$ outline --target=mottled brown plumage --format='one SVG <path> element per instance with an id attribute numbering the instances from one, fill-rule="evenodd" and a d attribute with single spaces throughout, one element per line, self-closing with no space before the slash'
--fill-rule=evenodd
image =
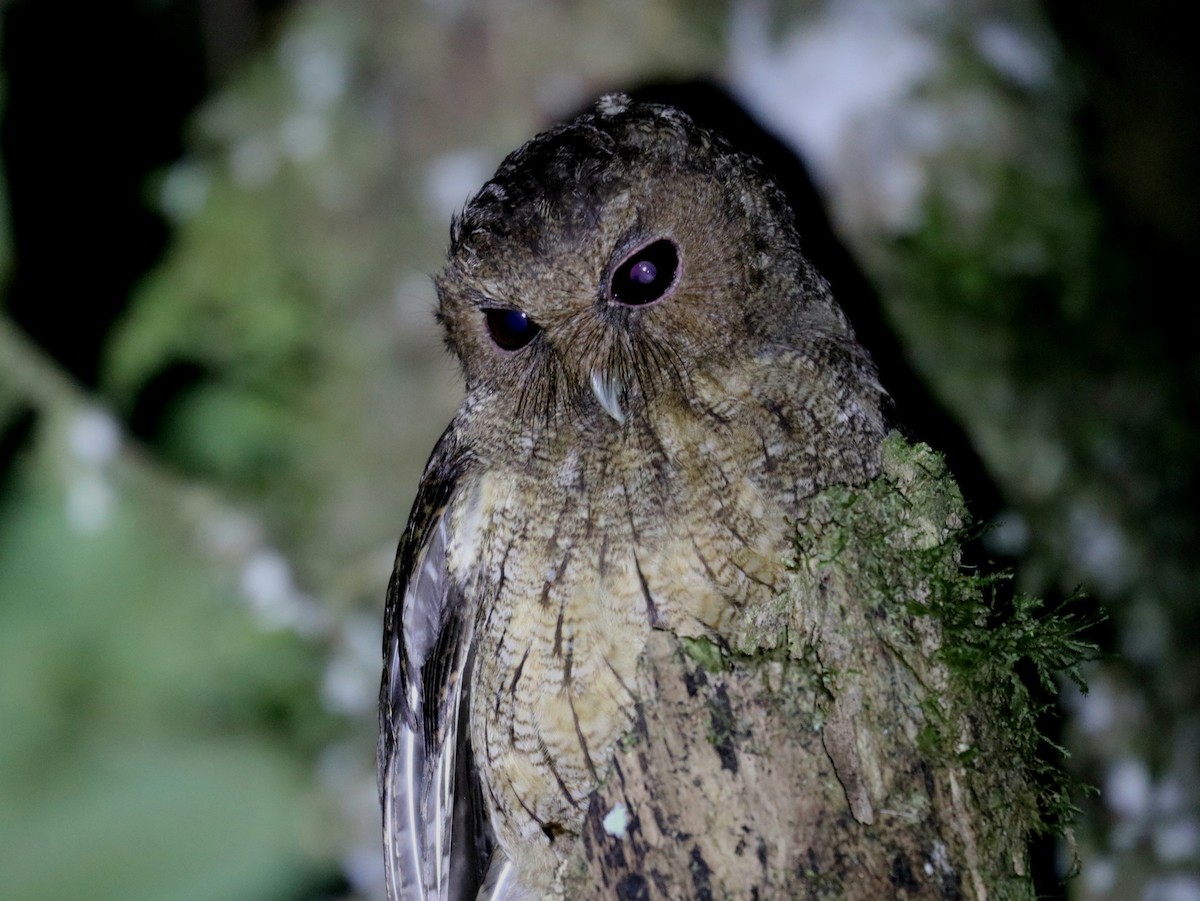
<path id="1" fill-rule="evenodd" d="M 719 637 L 781 586 L 791 550 L 791 521 L 814 492 L 829 484 L 861 482 L 877 474 L 883 428 L 875 373 L 824 283 L 803 258 L 787 204 L 756 164 L 676 110 L 612 96 L 601 99 L 594 111 L 536 138 L 508 158 L 454 224 L 448 264 L 437 280 L 440 320 L 465 372 L 466 398 L 432 455 L 401 547 L 388 597 L 380 749 L 389 878 L 393 898 L 469 897 L 494 851 L 484 898 L 538 898 L 553 894 L 557 868 L 571 850 L 587 802 L 634 710 L 633 673 L 650 629 Z"/>

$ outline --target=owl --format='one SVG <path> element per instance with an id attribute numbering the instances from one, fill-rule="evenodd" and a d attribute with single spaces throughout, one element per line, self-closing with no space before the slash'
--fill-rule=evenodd
<path id="1" fill-rule="evenodd" d="M 862 483 L 878 474 L 884 428 L 876 373 L 825 283 L 804 259 L 787 202 L 758 164 L 676 109 L 608 94 L 589 113 L 538 136 L 510 155 L 452 224 L 448 261 L 436 281 L 439 319 L 465 377 L 465 399 L 431 454 L 397 556 L 386 602 L 379 755 L 387 884 L 390 899 L 555 898 L 561 869 L 577 840 L 587 803 L 640 701 L 632 689 L 640 653 L 653 629 L 719 640 L 781 587 L 793 552 L 793 522 L 813 494 L 828 485 Z"/>

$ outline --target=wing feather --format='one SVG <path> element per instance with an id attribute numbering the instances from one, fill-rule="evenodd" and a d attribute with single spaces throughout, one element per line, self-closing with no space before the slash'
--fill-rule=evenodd
<path id="1" fill-rule="evenodd" d="M 383 647 L 384 669 L 381 687 L 379 764 L 387 892 L 391 901 L 456 901 L 475 897 L 491 846 L 465 729 L 468 707 L 464 693 L 472 660 L 475 611 L 449 574 L 447 555 L 449 517 L 466 462 L 457 450 L 452 427 L 443 435 L 431 457 L 398 550 L 396 564 L 388 587 Z"/>

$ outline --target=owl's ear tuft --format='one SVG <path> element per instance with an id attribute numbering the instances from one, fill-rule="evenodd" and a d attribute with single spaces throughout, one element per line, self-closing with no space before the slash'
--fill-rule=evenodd
<path id="1" fill-rule="evenodd" d="M 595 105 L 595 111 L 602 116 L 614 116 L 626 111 L 633 101 L 630 96 L 622 92 L 613 92 L 600 96 Z"/>

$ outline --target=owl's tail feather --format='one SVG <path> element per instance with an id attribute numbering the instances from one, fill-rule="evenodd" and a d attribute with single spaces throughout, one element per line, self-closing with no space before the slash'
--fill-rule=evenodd
<path id="1" fill-rule="evenodd" d="M 430 759 L 422 730 L 405 726 L 400 729 L 397 753 L 392 764 L 399 769 L 387 782 L 394 795 L 386 799 L 384 810 L 386 881 L 389 901 L 469 901 L 479 880 L 475 872 L 483 867 L 471 866 L 472 843 L 463 840 L 470 833 L 455 835 L 456 824 L 461 833 L 474 825 L 463 821 L 464 808 L 469 808 L 470 794 L 455 797 L 457 749 L 452 740 Z M 457 686 L 452 691 L 457 701 Z"/>
<path id="2" fill-rule="evenodd" d="M 388 763 L 389 769 L 395 767 L 399 772 L 387 774 L 385 781 L 387 795 L 384 800 L 385 876 L 389 901 L 433 901 L 436 896 L 428 894 L 425 874 L 425 828 L 411 793 L 399 791 L 403 787 L 419 783 L 421 764 L 424 753 L 422 737 L 419 730 L 401 729 L 396 755 Z"/>
<path id="3" fill-rule="evenodd" d="M 498 849 L 493 857 L 482 886 L 477 897 L 477 901 L 524 901 L 531 896 L 519 885 L 513 863 Z"/>

